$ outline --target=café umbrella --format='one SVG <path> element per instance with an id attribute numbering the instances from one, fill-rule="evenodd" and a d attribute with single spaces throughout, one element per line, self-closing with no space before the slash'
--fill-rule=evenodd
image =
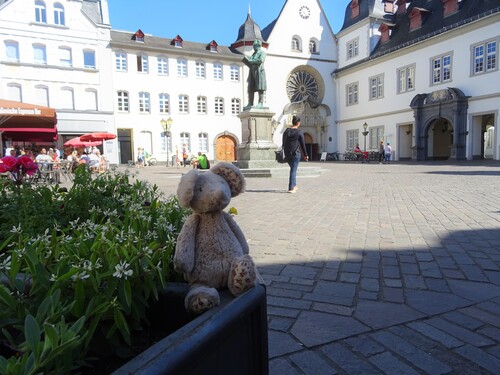
<path id="1" fill-rule="evenodd" d="M 64 146 L 68 147 L 79 148 L 84 148 L 101 145 L 103 141 L 83 141 L 82 142 L 81 137 L 76 137 L 71 139 L 64 143 Z"/>
<path id="2" fill-rule="evenodd" d="M 107 140 L 115 139 L 116 135 L 111 133 L 103 132 L 96 132 L 94 133 L 85 134 L 81 136 L 80 135 L 80 140 L 87 142 L 89 141 L 92 142 L 99 141 L 103 142 Z"/>

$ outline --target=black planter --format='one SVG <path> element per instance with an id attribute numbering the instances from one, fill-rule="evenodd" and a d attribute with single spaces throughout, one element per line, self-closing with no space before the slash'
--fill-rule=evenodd
<path id="1" fill-rule="evenodd" d="M 188 287 L 182 283 L 170 287 L 161 297 L 159 302 L 153 307 L 151 318 L 153 326 L 161 325 L 163 329 L 172 329 L 175 325 L 180 328 L 157 343 L 114 372 L 113 375 L 137 374 L 155 375 L 160 374 L 246 374 L 250 375 L 261 374 L 268 375 L 268 350 L 266 293 L 264 285 L 258 285 L 236 299 L 227 292 L 221 293 L 221 305 L 198 316 L 191 316 L 185 313 L 183 305 L 184 297 Z"/>

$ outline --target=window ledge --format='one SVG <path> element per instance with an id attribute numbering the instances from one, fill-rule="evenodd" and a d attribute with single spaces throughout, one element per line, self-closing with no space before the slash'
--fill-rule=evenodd
<path id="1" fill-rule="evenodd" d="M 34 26 L 38 26 L 54 28 L 64 30 L 69 30 L 70 28 L 68 26 L 64 25 L 51 24 L 40 22 L 30 22 L 29 25 Z"/>

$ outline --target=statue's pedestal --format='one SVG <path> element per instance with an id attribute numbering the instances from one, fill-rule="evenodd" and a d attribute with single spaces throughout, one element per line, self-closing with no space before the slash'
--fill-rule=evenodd
<path id="1" fill-rule="evenodd" d="M 242 141 L 237 150 L 237 157 L 238 161 L 233 163 L 240 169 L 246 169 L 279 167 L 279 165 L 275 160 L 275 152 L 278 148 L 273 142 L 272 138 L 273 132 L 273 117 L 276 113 L 269 111 L 268 107 L 260 108 L 253 107 L 238 114 L 241 121 L 242 127 Z"/>

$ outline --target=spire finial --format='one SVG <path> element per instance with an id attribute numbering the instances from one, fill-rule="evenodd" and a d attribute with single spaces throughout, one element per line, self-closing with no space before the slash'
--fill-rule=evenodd
<path id="1" fill-rule="evenodd" d="M 250 2 L 248 5 L 248 15 L 252 15 L 251 14 Z"/>

